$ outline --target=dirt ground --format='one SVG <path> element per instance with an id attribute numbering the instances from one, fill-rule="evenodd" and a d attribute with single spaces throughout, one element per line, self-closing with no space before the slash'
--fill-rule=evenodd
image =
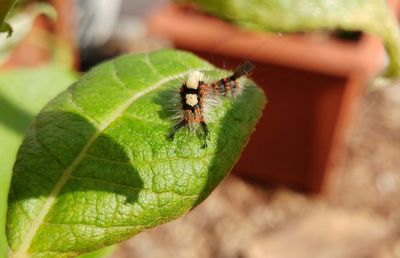
<path id="1" fill-rule="evenodd" d="M 116 258 L 266 258 L 299 258 L 400 258 L 400 86 L 368 93 L 358 115 L 349 131 L 346 143 L 346 149 L 337 164 L 335 172 L 328 182 L 328 190 L 326 196 L 312 197 L 285 188 L 267 189 L 247 182 L 233 176 L 226 179 L 208 199 L 186 216 L 155 229 L 144 232 L 130 240 L 123 243 L 111 257 Z"/>

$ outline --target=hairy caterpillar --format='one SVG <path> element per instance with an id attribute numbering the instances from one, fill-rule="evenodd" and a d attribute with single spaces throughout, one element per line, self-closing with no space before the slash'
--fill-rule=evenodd
<path id="1" fill-rule="evenodd" d="M 206 110 L 209 105 L 215 105 L 219 98 L 224 97 L 234 97 L 238 95 L 243 88 L 240 81 L 241 78 L 249 76 L 254 69 L 254 65 L 249 61 L 246 62 L 237 67 L 235 71 L 231 75 L 209 83 L 205 82 L 205 77 L 203 73 L 199 71 L 194 71 L 189 73 L 187 79 L 182 84 L 179 91 L 180 108 L 180 112 L 176 115 L 175 120 L 177 121 L 169 135 L 169 139 L 173 140 L 176 133 L 183 127 L 187 127 L 195 132 L 198 128 L 202 128 L 204 137 L 204 143 L 203 147 L 207 147 L 207 142 L 209 135 L 209 131 L 207 123 Z"/>

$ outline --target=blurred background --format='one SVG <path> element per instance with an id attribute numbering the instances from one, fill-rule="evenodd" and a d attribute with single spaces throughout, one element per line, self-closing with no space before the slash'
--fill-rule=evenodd
<path id="1" fill-rule="evenodd" d="M 248 59 L 254 62 L 257 68 L 252 77 L 264 89 L 269 101 L 264 111 L 264 115 L 232 174 L 205 201 L 186 216 L 138 235 L 120 244 L 109 256 L 115 258 L 254 258 L 271 257 L 368 258 L 400 258 L 400 87 L 396 85 L 373 91 L 367 91 L 368 84 L 383 68 L 387 61 L 381 40 L 358 31 L 323 31 L 288 34 L 245 31 L 209 15 L 190 5 L 178 5 L 165 0 L 67 0 L 49 0 L 45 6 L 27 0 L 9 17 L 15 33 L 10 39 L 0 35 L 0 70 L 6 71 L 52 63 L 57 63 L 78 74 L 105 60 L 124 53 L 136 53 L 170 47 L 188 50 L 225 69 L 234 69 L 236 65 Z M 399 9 L 398 1 L 388 1 L 396 16 Z"/>

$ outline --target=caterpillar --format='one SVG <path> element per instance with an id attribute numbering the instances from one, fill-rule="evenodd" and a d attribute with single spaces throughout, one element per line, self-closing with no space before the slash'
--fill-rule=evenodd
<path id="1" fill-rule="evenodd" d="M 195 131 L 199 128 L 203 129 L 204 143 L 203 148 L 207 148 L 207 141 L 209 138 L 209 131 L 205 111 L 207 106 L 217 102 L 220 97 L 234 97 L 239 94 L 243 87 L 240 82 L 241 78 L 249 76 L 254 69 L 254 64 L 249 61 L 247 61 L 237 67 L 231 75 L 209 83 L 205 82 L 205 77 L 203 73 L 199 71 L 194 71 L 189 73 L 186 80 L 182 84 L 179 90 L 180 110 L 179 114 L 175 117 L 176 122 L 168 136 L 169 139 L 173 141 L 176 133 L 183 127 L 187 127 L 193 131 Z"/>

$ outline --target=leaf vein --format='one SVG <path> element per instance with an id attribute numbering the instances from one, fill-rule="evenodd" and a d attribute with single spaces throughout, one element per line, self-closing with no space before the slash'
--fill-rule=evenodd
<path id="1" fill-rule="evenodd" d="M 28 213 L 22 206 L 19 200 L 17 200 L 16 203 L 18 207 L 22 212 L 28 219 L 31 219 L 31 217 Z"/>
<path id="2" fill-rule="evenodd" d="M 33 126 L 34 130 L 33 135 L 34 133 L 34 139 L 37 144 L 46 152 L 50 155 L 50 156 L 57 164 L 58 165 L 63 169 L 65 169 L 65 168 L 52 152 L 38 139 L 36 129 L 36 125 L 34 124 Z"/>
<path id="3" fill-rule="evenodd" d="M 162 76 L 162 75 L 153 65 L 150 60 L 150 58 L 149 53 L 146 53 L 145 56 L 145 62 L 154 73 L 158 75 Z"/>
<path id="4" fill-rule="evenodd" d="M 137 116 L 130 113 L 127 113 L 123 115 L 123 117 L 128 119 L 131 120 L 139 120 L 144 122 L 149 123 L 160 125 L 163 125 L 164 126 L 169 124 L 165 122 L 161 122 L 154 120 L 149 120 L 142 117 Z"/>
<path id="5" fill-rule="evenodd" d="M 113 80 L 117 83 L 117 85 L 125 89 L 132 91 L 132 89 L 128 88 L 126 84 L 123 82 L 118 74 L 115 62 L 115 60 L 111 61 L 111 63 L 112 67 L 111 65 L 112 76 Z"/>
<path id="6" fill-rule="evenodd" d="M 70 178 L 72 173 L 84 158 L 92 144 L 103 131 L 107 128 L 124 113 L 126 109 L 133 104 L 136 100 L 153 91 L 159 88 L 167 82 L 183 76 L 187 71 L 166 77 L 146 89 L 132 95 L 113 112 L 109 117 L 99 124 L 97 129 L 93 135 L 90 138 L 76 158 L 64 171 L 58 182 L 57 182 L 43 206 L 39 214 L 33 222 L 29 230 L 22 241 L 20 248 L 13 254 L 16 256 L 20 255 L 22 256 L 27 254 L 33 240 L 42 223 L 43 223 L 46 216 L 50 210 L 57 196 Z"/>
<path id="7" fill-rule="evenodd" d="M 77 109 L 81 114 L 94 124 L 99 124 L 99 121 L 88 114 L 88 113 L 73 97 L 73 91 L 72 93 L 73 86 L 67 90 L 69 98 L 68 99 L 71 105 Z"/>
<path id="8" fill-rule="evenodd" d="M 134 229 L 143 228 L 140 226 L 135 226 L 121 225 L 117 225 L 103 226 L 91 224 L 85 223 L 58 223 L 45 221 L 44 224 L 53 225 L 70 226 L 68 227 L 74 226 L 91 227 L 107 229 L 111 228 L 116 229 L 114 228 L 125 229 Z"/>

